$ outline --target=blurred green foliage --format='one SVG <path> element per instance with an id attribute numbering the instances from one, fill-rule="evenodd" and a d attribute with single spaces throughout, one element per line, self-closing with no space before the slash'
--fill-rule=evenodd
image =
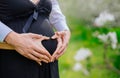
<path id="1" fill-rule="evenodd" d="M 68 17 L 67 20 L 68 20 L 68 24 L 70 28 L 71 32 L 71 37 L 70 42 L 65 54 L 61 57 L 59 62 L 60 76 L 62 78 L 120 78 L 120 75 L 115 72 L 109 68 L 106 67 L 106 64 L 104 60 L 104 44 L 99 41 L 96 37 L 93 37 L 93 33 L 97 31 L 99 31 L 99 33 L 107 33 L 111 31 L 115 31 L 117 33 L 119 44 L 120 42 L 120 28 L 112 27 L 108 27 L 106 26 L 102 28 L 98 28 L 94 27 L 93 26 L 90 22 L 83 20 L 70 17 Z M 84 47 L 85 48 L 89 48 L 92 52 L 92 56 L 88 61 L 84 61 L 82 62 L 84 66 L 85 67 L 89 70 L 90 74 L 88 76 L 84 75 L 81 71 L 77 72 L 73 71 L 72 69 L 75 63 L 74 56 L 79 49 Z M 118 69 L 120 69 L 120 47 L 118 43 L 118 49 L 114 50 L 109 46 L 108 45 L 106 52 L 107 50 L 107 57 L 109 58 L 110 64 L 114 67 Z"/>

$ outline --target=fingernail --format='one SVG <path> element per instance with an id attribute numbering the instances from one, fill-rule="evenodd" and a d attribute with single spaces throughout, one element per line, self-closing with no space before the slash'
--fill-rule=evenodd
<path id="1" fill-rule="evenodd" d="M 42 64 L 40 61 L 39 63 L 40 67 Z"/>
<path id="2" fill-rule="evenodd" d="M 50 39 L 53 39 L 55 37 L 50 37 Z"/>
<path id="3" fill-rule="evenodd" d="M 40 67 L 42 64 L 43 63 L 40 63 Z"/>

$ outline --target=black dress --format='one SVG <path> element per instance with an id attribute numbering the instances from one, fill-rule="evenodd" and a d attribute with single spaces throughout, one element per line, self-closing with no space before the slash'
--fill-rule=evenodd
<path id="1" fill-rule="evenodd" d="M 49 15 L 51 11 L 52 8 L 50 0 L 40 0 L 40 2 L 36 5 L 32 3 L 28 0 L 0 0 L 0 21 L 1 21 L 12 29 L 16 32 L 19 33 L 28 33 L 28 32 L 45 35 L 50 37 L 54 35 L 54 32 L 49 22 L 48 21 Z M 52 63 L 47 64 L 43 62 L 42 61 L 42 66 L 38 65 L 35 61 L 30 60 L 24 57 L 15 51 L 13 50 L 4 50 L 0 49 L 0 78 L 59 78 L 58 65 L 58 61 L 56 61 Z M 48 40 L 42 42 L 45 47 L 50 53 L 52 55 L 55 50 L 57 45 L 57 41 L 55 40 Z"/>

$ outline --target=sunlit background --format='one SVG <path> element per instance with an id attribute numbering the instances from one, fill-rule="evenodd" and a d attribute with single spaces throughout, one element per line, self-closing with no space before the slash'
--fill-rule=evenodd
<path id="1" fill-rule="evenodd" d="M 62 10 L 65 16 L 66 16 L 67 22 L 72 34 L 71 37 L 70 42 L 65 54 L 61 57 L 59 63 L 60 77 L 63 78 L 120 78 L 120 0 L 59 0 L 59 3 Z"/>

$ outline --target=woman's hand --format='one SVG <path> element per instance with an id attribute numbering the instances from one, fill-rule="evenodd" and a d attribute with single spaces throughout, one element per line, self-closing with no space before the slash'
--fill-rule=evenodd
<path id="1" fill-rule="evenodd" d="M 64 54 L 65 50 L 66 49 L 69 42 L 70 36 L 70 31 L 66 31 L 68 30 L 65 31 L 55 32 L 55 35 L 51 38 L 53 39 L 57 39 L 58 43 L 57 48 L 53 55 L 52 56 L 52 61 L 57 60 L 58 60 L 58 58 Z"/>
<path id="2" fill-rule="evenodd" d="M 44 40 L 48 40 L 49 38 L 45 36 L 34 34 L 30 33 L 20 34 L 14 32 L 10 32 L 12 33 L 9 33 L 7 37 L 5 39 L 6 42 L 11 45 L 14 46 L 15 50 L 20 54 L 27 58 L 35 61 L 40 64 L 41 64 L 41 61 L 43 61 L 47 63 L 50 62 L 52 57 L 51 56 L 47 50 L 42 46 L 41 41 Z M 40 44 L 36 43 L 38 42 L 38 39 Z"/>

